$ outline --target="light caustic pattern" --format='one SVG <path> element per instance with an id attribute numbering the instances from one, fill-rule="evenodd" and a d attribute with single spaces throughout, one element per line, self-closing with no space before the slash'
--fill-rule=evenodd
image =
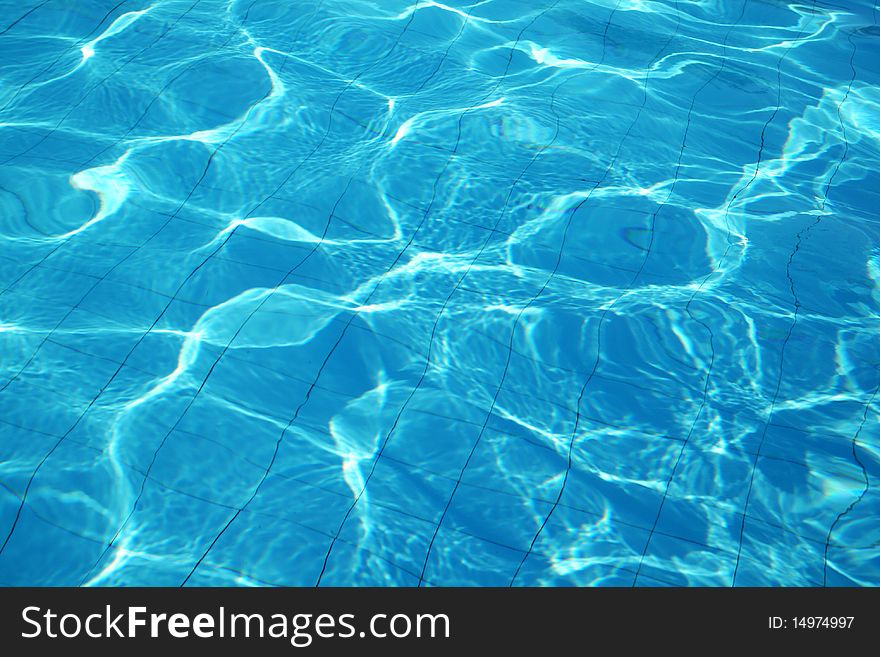
<path id="1" fill-rule="evenodd" d="M 0 18 L 0 582 L 9 585 L 880 585 L 880 441 L 877 390 L 880 383 L 880 224 L 880 12 L 870 1 L 698 0 L 225 0 L 2 0 Z"/>

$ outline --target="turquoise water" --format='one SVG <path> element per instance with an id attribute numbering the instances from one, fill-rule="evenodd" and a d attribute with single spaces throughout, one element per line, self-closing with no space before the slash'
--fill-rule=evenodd
<path id="1" fill-rule="evenodd" d="M 447 0 L 92 0 L 2 0 L 0 17 L 0 582 L 7 585 L 880 585 L 880 435 L 878 427 L 880 268 L 880 26 L 871 0 L 827 2 L 768 0 Z"/>

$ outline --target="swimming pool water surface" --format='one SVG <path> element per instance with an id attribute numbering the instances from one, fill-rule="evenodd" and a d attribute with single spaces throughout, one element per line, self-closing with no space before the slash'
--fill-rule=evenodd
<path id="1" fill-rule="evenodd" d="M 0 583 L 7 585 L 799 586 L 880 585 L 880 440 L 877 391 L 880 384 L 880 23 L 871 0 L 91 0 L 0 0 Z"/>

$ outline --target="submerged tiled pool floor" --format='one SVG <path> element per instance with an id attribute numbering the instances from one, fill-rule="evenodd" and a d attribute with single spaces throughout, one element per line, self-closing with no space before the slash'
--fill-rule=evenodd
<path id="1" fill-rule="evenodd" d="M 873 2 L 734 0 L 448 0 L 98 0 L 0 2 L 0 583 L 7 585 L 880 585 L 880 433 L 878 427 L 880 268 L 880 28 Z"/>

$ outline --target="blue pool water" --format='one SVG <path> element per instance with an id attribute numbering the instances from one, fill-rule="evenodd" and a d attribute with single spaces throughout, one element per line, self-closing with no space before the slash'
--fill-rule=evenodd
<path id="1" fill-rule="evenodd" d="M 880 339 L 880 22 L 872 0 L 206 0 L 2 0 L 0 14 L 0 580 L 5 585 L 880 585 Z"/>

